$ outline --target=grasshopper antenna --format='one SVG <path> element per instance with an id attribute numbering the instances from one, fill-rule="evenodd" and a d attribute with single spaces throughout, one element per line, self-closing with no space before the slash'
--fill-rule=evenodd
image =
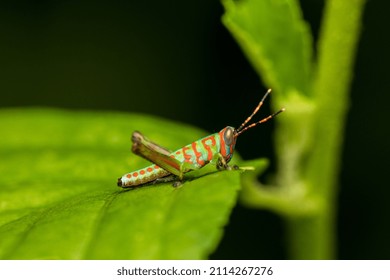
<path id="1" fill-rule="evenodd" d="M 269 88 L 257 106 L 254 110 L 252 114 L 242 123 L 238 129 L 236 129 L 235 134 L 236 137 L 243 133 L 245 131 L 258 125 L 259 124 L 264 123 L 271 119 L 277 115 L 285 111 L 285 108 L 282 108 L 276 112 L 264 118 L 259 121 L 246 126 L 247 124 L 252 118 L 259 110 L 263 104 L 265 102 L 264 101 L 271 92 L 271 88 L 270 90 Z"/>
<path id="2" fill-rule="evenodd" d="M 265 118 L 255 123 L 250 124 L 250 125 L 245 127 L 239 131 L 235 134 L 236 137 L 243 133 L 245 131 L 258 125 L 259 124 L 266 122 L 274 117 L 280 113 L 284 112 L 285 110 L 285 108 L 281 108 L 281 109 Z"/>
<path id="3" fill-rule="evenodd" d="M 264 102 L 264 101 L 271 92 L 273 90 L 269 89 L 267 91 L 262 98 L 257 106 L 254 110 L 252 114 L 244 121 L 236 131 L 238 132 L 245 127 L 245 126 L 259 110 L 263 104 Z"/>

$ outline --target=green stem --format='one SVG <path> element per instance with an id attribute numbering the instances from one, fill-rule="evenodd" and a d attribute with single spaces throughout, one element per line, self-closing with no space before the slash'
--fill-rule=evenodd
<path id="1" fill-rule="evenodd" d="M 303 170 L 303 178 L 307 185 L 309 192 L 309 196 L 316 197 L 322 201 L 322 206 L 316 215 L 310 216 L 288 218 L 288 223 L 291 259 L 331 259 L 335 257 L 335 240 L 334 236 L 335 226 L 335 199 L 337 192 L 337 180 L 339 171 L 340 155 L 343 137 L 343 132 L 348 105 L 348 93 L 353 70 L 353 65 L 363 9 L 365 0 L 329 0 L 326 4 L 323 23 L 320 37 L 317 70 L 313 86 L 317 107 L 314 115 L 313 140 L 312 147 L 308 156 L 307 163 Z"/>

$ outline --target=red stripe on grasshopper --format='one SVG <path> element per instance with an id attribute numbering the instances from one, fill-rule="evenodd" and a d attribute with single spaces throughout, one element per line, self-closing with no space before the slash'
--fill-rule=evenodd
<path id="1" fill-rule="evenodd" d="M 223 130 L 219 132 L 220 144 L 220 151 L 221 155 L 225 158 L 227 154 L 226 149 L 225 141 L 224 139 L 224 135 L 225 129 L 223 129 Z"/>
<path id="2" fill-rule="evenodd" d="M 207 151 L 208 153 L 207 160 L 210 161 L 212 160 L 214 154 L 211 148 L 211 146 L 215 146 L 216 144 L 215 136 L 213 135 L 210 136 L 205 138 L 201 140 L 202 143 L 204 147 Z M 211 145 L 206 143 L 209 140 L 211 140 Z"/>
<path id="3" fill-rule="evenodd" d="M 205 161 L 202 158 L 202 152 L 201 154 L 198 150 L 197 152 L 197 142 L 193 142 L 191 145 L 195 155 L 197 163 L 201 166 L 204 166 L 205 165 Z"/>
<path id="4" fill-rule="evenodd" d="M 185 145 L 182 149 L 182 151 L 184 158 L 185 162 L 193 163 L 192 162 L 192 156 L 186 153 L 187 152 L 185 151 L 190 149 L 186 146 Z"/>

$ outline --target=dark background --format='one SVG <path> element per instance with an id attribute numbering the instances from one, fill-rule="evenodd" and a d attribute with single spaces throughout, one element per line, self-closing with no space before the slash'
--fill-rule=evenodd
<path id="1" fill-rule="evenodd" d="M 223 10 L 219 1 L 202 0 L 196 1 L 92 1 L 0 1 L 0 107 L 13 107 L 38 106 L 77 109 L 141 112 L 192 124 L 214 133 L 227 125 L 237 126 L 241 123 L 265 91 L 264 87 L 235 42 L 220 21 Z M 364 16 L 362 34 L 357 56 L 354 79 L 351 89 L 351 106 L 346 129 L 344 150 L 342 155 L 341 186 L 339 200 L 338 235 L 339 259 L 390 259 L 390 185 L 388 181 L 389 157 L 389 75 L 388 71 L 390 42 L 387 19 L 390 6 L 388 1 L 368 0 Z M 233 213 L 223 241 L 211 257 L 221 259 L 275 259 L 286 258 L 283 220 L 270 212 L 252 210 L 237 206 Z M 236 147 L 244 158 L 272 157 L 272 122 L 260 128 L 262 133 L 250 133 L 240 139 Z M 323 0 L 301 0 L 304 16 L 309 22 L 316 39 L 322 14 Z"/>

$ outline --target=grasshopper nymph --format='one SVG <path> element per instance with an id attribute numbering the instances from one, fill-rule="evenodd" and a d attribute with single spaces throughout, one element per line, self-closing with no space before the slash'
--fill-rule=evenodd
<path id="1" fill-rule="evenodd" d="M 117 185 L 124 188 L 133 188 L 144 184 L 162 181 L 171 181 L 177 179 L 176 185 L 182 181 L 184 173 L 201 168 L 210 163 L 215 164 L 218 170 L 231 169 L 228 164 L 233 155 L 237 137 L 245 131 L 269 120 L 286 109 L 283 108 L 257 122 L 247 125 L 247 124 L 262 106 L 264 101 L 271 91 L 270 88 L 265 94 L 251 115 L 236 129 L 230 126 L 223 128 L 220 132 L 212 134 L 196 141 L 172 152 L 150 141 L 138 131 L 133 132 L 132 137 L 132 150 L 135 154 L 144 158 L 153 163 L 152 165 L 126 174 L 118 179 Z"/>

